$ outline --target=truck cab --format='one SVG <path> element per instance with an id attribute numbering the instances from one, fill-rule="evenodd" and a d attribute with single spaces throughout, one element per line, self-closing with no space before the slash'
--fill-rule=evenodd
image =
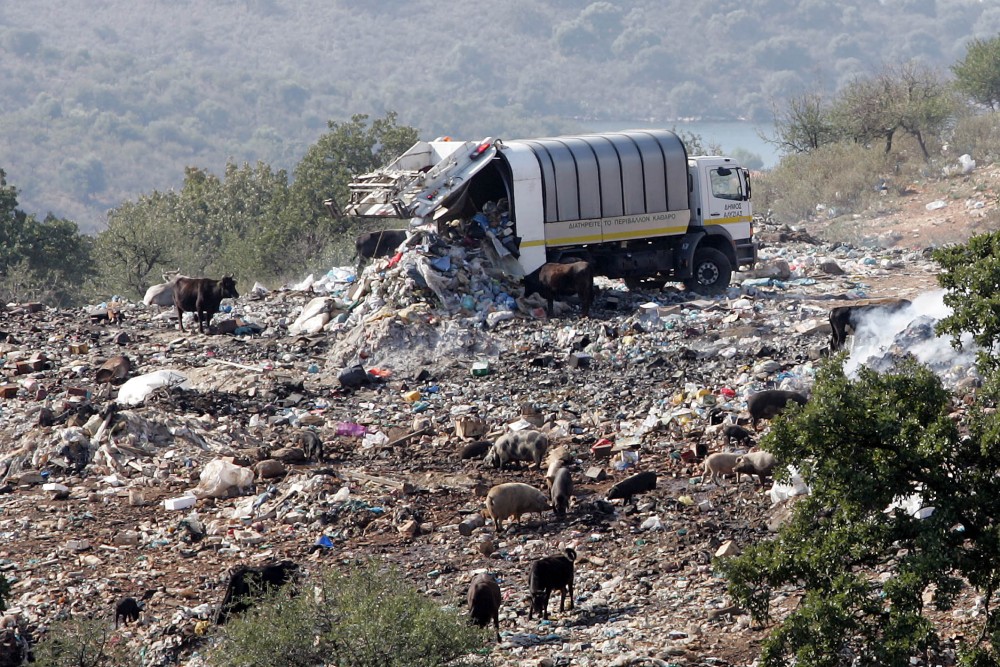
<path id="1" fill-rule="evenodd" d="M 725 229 L 734 242 L 735 256 L 734 267 L 752 265 L 756 259 L 756 248 L 753 242 L 750 173 L 730 158 L 715 156 L 697 156 L 688 159 L 691 188 L 692 216 L 691 227 L 700 226 L 710 235 L 719 229 Z"/>

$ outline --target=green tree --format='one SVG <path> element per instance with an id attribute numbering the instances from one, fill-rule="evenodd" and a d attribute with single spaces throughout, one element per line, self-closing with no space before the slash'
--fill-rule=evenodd
<path id="1" fill-rule="evenodd" d="M 885 154 L 892 152 L 894 138 L 899 131 L 913 136 L 917 141 L 925 159 L 930 159 L 926 140 L 939 136 L 955 113 L 955 105 L 948 88 L 935 70 L 910 62 L 902 65 L 886 67 L 874 76 L 856 78 L 841 92 L 831 112 L 834 124 L 846 137 L 863 144 L 885 141 Z"/>
<path id="2" fill-rule="evenodd" d="M 154 193 L 140 197 L 137 202 L 126 202 L 109 212 L 107 228 L 98 235 L 95 241 L 94 253 L 100 272 L 98 283 L 105 289 L 133 298 L 141 297 L 149 285 L 159 282 L 159 272 L 169 268 L 181 268 L 179 257 L 175 252 L 172 226 L 179 203 L 176 193 Z"/>
<path id="3" fill-rule="evenodd" d="M 350 567 L 345 571 L 325 570 L 310 587 L 298 593 L 286 590 L 278 592 L 256 608 L 227 623 L 222 640 L 207 658 L 213 667 L 251 667 L 280 664 L 295 667 L 314 667 L 325 664 L 335 664 L 341 667 L 432 667 L 464 664 L 461 659 L 482 644 L 487 634 L 471 625 L 454 610 L 444 609 L 424 596 L 405 580 L 398 570 L 383 567 L 373 562 L 363 566 Z"/>
<path id="4" fill-rule="evenodd" d="M 53 622 L 42 639 L 34 649 L 36 667 L 122 667 L 135 664 L 135 656 L 131 656 L 112 628 L 108 618 L 75 617 Z"/>
<path id="5" fill-rule="evenodd" d="M 289 259 L 281 222 L 288 200 L 287 174 L 282 170 L 275 171 L 265 163 L 237 165 L 231 162 L 226 165 L 224 177 L 220 178 L 202 169 L 187 168 L 184 185 L 179 194 L 179 209 L 176 221 L 178 241 L 185 244 L 174 251 L 183 267 L 200 275 L 211 275 L 238 271 L 248 278 L 269 278 L 286 270 Z"/>
<path id="6" fill-rule="evenodd" d="M 1000 107 L 1000 35 L 989 39 L 973 39 L 969 46 L 965 57 L 950 67 L 956 78 L 955 83 L 957 89 L 970 97 L 978 103 L 986 106 L 995 111 Z"/>
<path id="7" fill-rule="evenodd" d="M 821 369 L 809 404 L 776 422 L 761 444 L 782 461 L 796 465 L 812 491 L 794 504 L 791 518 L 774 539 L 751 546 L 739 557 L 716 564 L 728 578 L 730 594 L 760 622 L 769 619 L 772 594 L 789 585 L 804 589 L 800 604 L 777 624 L 762 646 L 761 665 L 769 667 L 794 663 L 802 667 L 833 667 L 846 664 L 894 667 L 908 665 L 910 658 L 937 646 L 940 637 L 925 608 L 949 611 L 966 582 L 981 592 L 987 609 L 982 635 L 999 647 L 1000 625 L 990 606 L 1000 581 L 996 517 L 1000 515 L 1000 448 L 996 447 L 1000 424 L 994 409 L 1000 390 L 996 377 L 985 386 L 964 437 L 950 414 L 951 396 L 932 372 L 913 361 L 903 362 L 894 372 L 881 374 L 863 367 L 855 380 L 844 376 L 841 357 Z M 966 651 L 994 661 L 976 664 L 998 664 L 988 645 L 979 643 Z M 930 516 L 915 512 L 915 508 L 935 508 Z"/>
<path id="8" fill-rule="evenodd" d="M 80 234 L 75 222 L 49 215 L 41 222 L 18 208 L 17 189 L 7 184 L 4 171 L 0 169 L 0 292 L 7 300 L 40 299 L 55 307 L 78 305 L 84 300 L 79 287 L 94 273 L 91 254 L 92 240 Z"/>
<path id="9" fill-rule="evenodd" d="M 292 253 L 307 262 L 325 258 L 326 248 L 330 241 L 347 230 L 346 221 L 332 221 L 323 201 L 331 198 L 342 207 L 348 201 L 349 184 L 354 177 L 387 165 L 418 141 L 418 131 L 411 127 L 398 125 L 396 112 L 387 112 L 385 116 L 370 121 L 366 114 L 355 114 L 349 122 L 328 121 L 328 130 L 306 152 L 293 171 L 293 181 L 290 187 L 289 204 L 284 217 L 284 225 L 289 235 L 286 247 L 294 249 Z"/>
<path id="10" fill-rule="evenodd" d="M 830 105 L 820 93 L 807 93 L 790 99 L 784 108 L 774 110 L 774 138 L 764 138 L 784 153 L 806 153 L 838 140 L 839 136 L 831 116 Z"/>

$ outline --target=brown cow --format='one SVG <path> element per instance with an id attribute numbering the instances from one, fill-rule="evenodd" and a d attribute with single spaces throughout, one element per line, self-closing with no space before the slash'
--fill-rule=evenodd
<path id="1" fill-rule="evenodd" d="M 239 298 L 235 281 L 232 276 L 226 275 L 220 281 L 206 278 L 178 278 L 173 290 L 174 304 L 176 308 L 181 330 L 184 331 L 183 320 L 183 312 L 194 312 L 198 320 L 199 332 L 204 332 L 204 325 L 209 324 L 213 316 L 218 312 L 221 301 L 225 298 Z"/>
<path id="2" fill-rule="evenodd" d="M 849 328 L 852 334 L 856 332 L 856 328 L 861 318 L 865 315 L 882 309 L 886 314 L 895 312 L 911 305 L 911 301 L 901 298 L 861 299 L 848 306 L 842 306 L 831 309 L 829 319 L 832 331 L 830 349 L 835 352 L 843 347 Z"/>
<path id="3" fill-rule="evenodd" d="M 536 292 L 547 300 L 547 310 L 549 317 L 553 317 L 554 297 L 559 296 L 566 296 L 575 294 L 580 297 L 582 304 L 582 315 L 587 317 L 594 298 L 594 273 L 589 263 L 584 260 L 566 264 L 546 263 L 524 278 L 525 297 Z"/>

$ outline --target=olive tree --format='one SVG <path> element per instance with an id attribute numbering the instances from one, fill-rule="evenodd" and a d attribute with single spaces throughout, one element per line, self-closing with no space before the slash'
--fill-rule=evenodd
<path id="1" fill-rule="evenodd" d="M 773 109 L 775 136 L 765 139 L 776 146 L 783 153 L 789 154 L 810 152 L 824 145 L 837 141 L 839 135 L 831 117 L 831 105 L 820 93 L 807 93 L 790 99 L 784 107 Z"/>
<path id="2" fill-rule="evenodd" d="M 875 75 L 857 77 L 846 86 L 834 103 L 831 115 L 834 123 L 845 137 L 862 144 L 884 142 L 884 153 L 892 152 L 894 138 L 900 133 L 911 135 L 917 141 L 925 160 L 929 159 L 928 140 L 940 136 L 955 113 L 955 103 L 949 89 L 937 71 L 912 61 L 898 66 L 887 66 Z"/>
<path id="3" fill-rule="evenodd" d="M 981 597 L 983 612 L 978 618 L 979 628 L 960 652 L 963 666 L 1000 665 L 1000 618 L 993 606 L 1000 583 L 1000 563 L 995 556 L 1000 545 L 1000 420 L 1000 370 L 991 356 L 1000 337 L 1000 307 L 995 294 L 1000 275 L 1000 233 L 972 238 L 967 244 L 934 253 L 943 270 L 939 278 L 954 313 L 940 322 L 939 330 L 958 338 L 969 333 L 985 350 L 978 366 L 984 382 L 968 409 L 956 410 L 954 397 L 930 370 L 909 359 L 883 375 L 863 366 L 853 378 L 844 373 L 842 356 L 823 365 L 807 405 L 778 420 L 760 445 L 782 461 L 797 467 L 811 491 L 793 504 L 790 518 L 773 539 L 750 546 L 741 556 L 717 564 L 728 578 L 730 594 L 759 622 L 777 622 L 762 646 L 761 664 L 765 667 L 795 664 L 801 667 L 868 666 L 901 667 L 922 654 L 925 659 L 941 644 L 940 630 L 931 611 L 946 612 L 954 608 L 959 592 L 970 586 Z M 801 601 L 791 613 L 775 619 L 770 606 L 775 593 L 790 586 L 801 589 Z"/>
<path id="4" fill-rule="evenodd" d="M 970 43 L 965 57 L 950 67 L 956 78 L 955 87 L 978 103 L 986 106 L 995 111 L 1000 107 L 1000 35 L 987 39 L 973 39 Z"/>
<path id="5" fill-rule="evenodd" d="M 177 193 L 154 193 L 142 196 L 136 202 L 125 202 L 109 212 L 107 228 L 96 237 L 94 253 L 100 270 L 98 282 L 103 288 L 134 298 L 140 296 L 151 283 L 159 282 L 157 272 L 170 267 L 180 268 L 179 256 L 174 243 L 176 237 L 173 224 L 178 203 Z"/>
<path id="6" fill-rule="evenodd" d="M 78 305 L 84 301 L 80 286 L 94 273 L 91 254 L 92 243 L 90 238 L 81 234 L 73 221 L 49 215 L 40 220 L 20 209 L 17 201 L 18 189 L 7 184 L 5 172 L 0 168 L 0 298 L 22 300 L 26 299 L 43 300 L 55 307 Z"/>
<path id="7" fill-rule="evenodd" d="M 417 130 L 411 127 L 397 124 L 397 115 L 389 111 L 385 116 L 370 121 L 366 114 L 355 114 L 349 122 L 328 121 L 328 131 L 307 149 L 306 153 L 293 170 L 293 178 L 289 194 L 289 204 L 283 216 L 283 224 L 289 235 L 286 245 L 290 255 L 301 257 L 304 263 L 329 260 L 329 247 L 346 234 L 351 226 L 345 219 L 333 220 L 324 206 L 324 200 L 332 199 L 341 207 L 347 202 L 350 182 L 354 177 L 385 166 L 419 140 Z"/>

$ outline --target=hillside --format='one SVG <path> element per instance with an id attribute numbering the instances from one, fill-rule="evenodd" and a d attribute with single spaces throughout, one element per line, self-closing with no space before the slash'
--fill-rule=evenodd
<path id="1" fill-rule="evenodd" d="M 747 2 L 516 2 L 480 7 L 462 3 L 257 0 L 223 0 L 214 3 L 105 0 L 97 2 L 40 0 L 0 6 L 0 52 L 5 74 L 0 83 L 0 166 L 21 190 L 24 209 L 42 217 L 48 212 L 75 220 L 88 232 L 103 226 L 106 210 L 143 193 L 179 186 L 185 165 L 221 172 L 227 159 L 291 169 L 331 121 L 344 121 L 357 112 L 380 116 L 391 109 L 425 136 L 534 136 L 577 130 L 582 119 L 626 122 L 630 119 L 668 124 L 678 118 L 770 120 L 774 104 L 807 90 L 834 91 L 856 74 L 868 74 L 882 65 L 915 58 L 943 71 L 962 56 L 970 37 L 991 37 L 1000 31 L 1000 8 L 974 0 L 890 0 L 837 3 L 754 0 Z"/>
<path id="2" fill-rule="evenodd" d="M 709 428 L 710 407 L 744 418 L 747 394 L 772 384 L 808 389 L 829 339 L 826 320 L 831 305 L 860 295 L 917 297 L 935 288 L 935 266 L 921 252 L 931 236 L 911 237 L 896 250 L 875 250 L 808 239 L 828 230 L 835 220 L 806 222 L 797 230 L 759 228 L 764 269 L 781 257 L 808 281 L 736 287 L 724 298 L 694 301 L 679 292 L 631 293 L 616 281 L 604 281 L 593 318 L 577 318 L 571 305 L 550 321 L 525 312 L 484 328 L 464 314 L 411 303 L 402 265 L 360 281 L 378 297 L 318 334 L 305 335 L 289 326 L 316 294 L 286 289 L 242 296 L 227 315 L 260 327 L 259 333 L 224 335 L 179 334 L 166 312 L 126 303 L 121 324 L 91 319 L 85 312 L 16 307 L 4 312 L 6 392 L 0 454 L 0 570 L 13 582 L 10 615 L 35 636 L 56 619 L 94 614 L 107 619 L 116 600 L 127 595 L 149 597 L 140 623 L 114 630 L 115 643 L 144 650 L 149 664 L 200 666 L 216 635 L 205 629 L 223 595 L 229 567 L 289 557 L 311 574 L 362 557 L 399 566 L 409 582 L 439 603 L 460 608 L 471 573 L 484 568 L 500 576 L 503 600 L 500 644 L 487 646 L 497 665 L 742 667 L 753 663 L 766 628 L 753 627 L 742 610 L 733 608 L 711 559 L 767 537 L 785 510 L 752 482 L 705 484 L 698 452 L 723 450 L 724 440 Z M 476 522 L 486 488 L 515 480 L 542 486 L 541 472 L 521 467 L 501 471 L 459 455 L 466 442 L 455 426 L 461 416 L 476 417 L 494 434 L 524 419 L 542 423 L 555 444 L 566 446 L 576 495 L 567 518 L 532 514 L 501 532 Z M 921 184 L 867 219 L 866 239 L 899 229 L 934 230 L 946 222 L 925 205 L 944 197 L 949 205 L 998 192 L 995 167 L 961 177 Z M 544 621 L 526 619 L 527 568 L 532 560 L 569 544 L 580 551 L 573 608 Z M 114 404 L 119 388 L 98 384 L 96 370 L 118 354 L 132 359 L 132 377 L 169 368 L 188 377 L 187 387 L 154 391 L 140 405 Z M 211 461 L 223 457 L 257 472 L 256 487 L 201 498 L 181 512 L 163 503 L 199 487 Z M 972 636 L 979 608 L 974 590 L 961 590 L 955 615 L 939 618 L 945 657 L 962 636 Z M 631 504 L 606 499 L 612 485 L 637 471 L 655 471 L 658 485 Z M 338 382 L 340 370 L 360 361 L 384 380 L 350 390 Z M 316 433 L 326 452 L 322 461 L 294 456 L 306 430 Z M 604 438 L 636 454 L 605 459 L 591 447 Z M 947 231 L 969 233 L 975 226 L 963 207 L 948 220 Z M 800 592 L 790 588 L 775 595 L 777 617 L 794 608 Z M 662 304 L 659 322 L 639 314 L 650 299 Z M 471 375 L 472 363 L 489 361 L 488 375 Z M 842 275 L 818 269 L 822 260 L 835 261 Z M 995 223 L 995 200 L 983 225 Z"/>
<path id="3" fill-rule="evenodd" d="M 918 250 L 967 241 L 970 236 L 1000 229 L 1000 164 L 981 165 L 969 175 L 924 179 L 909 183 L 899 192 L 886 191 L 879 203 L 862 214 L 846 216 L 830 216 L 827 211 L 820 211 L 815 218 L 801 225 L 810 232 L 829 241 L 840 241 L 863 247 L 879 247 Z"/>

